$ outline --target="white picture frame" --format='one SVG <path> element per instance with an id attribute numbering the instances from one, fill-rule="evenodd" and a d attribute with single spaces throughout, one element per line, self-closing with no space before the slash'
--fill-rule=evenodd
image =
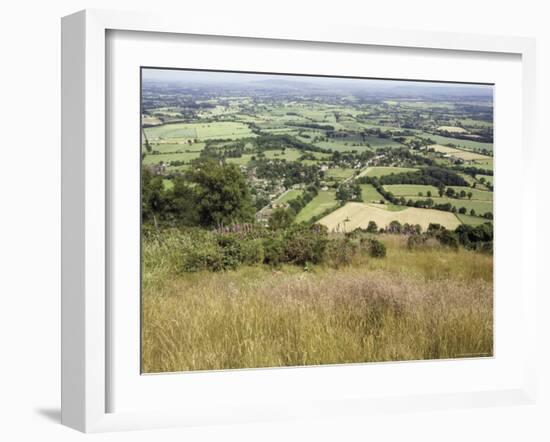
<path id="1" fill-rule="evenodd" d="M 302 417 L 364 414 L 374 410 L 393 411 L 532 403 L 536 395 L 534 338 L 526 341 L 522 384 L 509 388 L 487 390 L 481 389 L 459 393 L 436 393 L 349 398 L 329 398 L 303 403 L 275 404 L 270 407 L 244 405 L 226 414 L 200 411 L 192 415 L 183 411 L 108 412 L 108 394 L 112 387 L 108 374 L 111 355 L 107 335 L 110 314 L 107 291 L 109 277 L 107 245 L 111 239 L 107 224 L 109 201 L 106 121 L 108 117 L 106 72 L 107 54 L 106 35 L 108 31 L 133 31 L 169 34 L 228 37 L 375 46 L 382 48 L 416 48 L 483 53 L 513 54 L 521 57 L 522 92 L 521 151 L 524 177 L 534 168 L 535 44 L 533 39 L 408 31 L 396 33 L 386 30 L 309 25 L 293 30 L 250 23 L 247 27 L 196 20 L 182 24 L 179 18 L 94 10 L 86 10 L 63 18 L 62 25 L 62 356 L 62 423 L 84 432 L 257 421 Z M 520 228 L 522 237 L 521 256 L 521 316 L 519 323 L 527 336 L 534 336 L 536 296 L 534 256 L 534 229 L 528 229 L 525 222 Z M 523 211 L 521 220 L 535 219 L 536 195 L 522 189 Z"/>

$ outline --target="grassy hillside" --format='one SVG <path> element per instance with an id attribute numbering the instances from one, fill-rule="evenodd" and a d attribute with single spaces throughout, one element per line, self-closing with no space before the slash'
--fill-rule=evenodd
<path id="1" fill-rule="evenodd" d="M 154 372 L 327 364 L 400 360 L 450 358 L 492 354 L 492 256 L 464 250 L 454 251 L 438 246 L 412 251 L 406 247 L 406 236 L 383 235 L 382 239 L 387 246 L 388 256 L 384 259 L 367 258 L 338 269 L 312 266 L 307 273 L 297 266 L 275 269 L 262 265 L 224 272 L 182 273 L 178 271 L 175 248 L 170 244 L 144 241 L 142 360 L 144 372 Z"/>

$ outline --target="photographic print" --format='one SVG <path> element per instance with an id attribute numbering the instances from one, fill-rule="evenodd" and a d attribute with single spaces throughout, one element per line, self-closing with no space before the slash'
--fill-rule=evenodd
<path id="1" fill-rule="evenodd" d="M 143 373 L 263 368 L 481 357 L 493 356 L 493 84 L 481 84 L 155 68 L 142 67 L 141 72 L 141 364 Z"/>

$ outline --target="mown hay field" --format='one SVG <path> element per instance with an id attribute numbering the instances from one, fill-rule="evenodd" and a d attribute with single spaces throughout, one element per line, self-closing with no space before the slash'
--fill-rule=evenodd
<path id="1" fill-rule="evenodd" d="M 349 202 L 342 207 L 322 218 L 319 223 L 327 227 L 329 231 L 344 232 L 350 232 L 358 228 L 367 228 L 370 221 L 375 221 L 378 227 L 385 227 L 395 220 L 401 223 L 418 224 L 426 231 L 430 223 L 437 223 L 449 229 L 453 230 L 461 224 L 457 217 L 453 213 L 438 210 L 409 207 L 399 211 L 388 210 L 385 205 L 379 204 L 367 204 L 363 203 Z"/>
<path id="2" fill-rule="evenodd" d="M 387 245 L 388 255 L 383 259 L 368 258 L 338 269 L 313 266 L 306 272 L 299 266 L 270 267 L 263 265 L 239 268 L 233 271 L 186 273 L 178 272 L 176 256 L 170 245 L 144 242 L 143 255 L 142 326 L 142 369 L 143 373 L 375 362 L 491 356 L 493 352 L 492 256 L 460 249 L 455 251 L 438 246 L 417 250 L 408 250 L 406 235 L 384 235 L 380 238 Z"/>

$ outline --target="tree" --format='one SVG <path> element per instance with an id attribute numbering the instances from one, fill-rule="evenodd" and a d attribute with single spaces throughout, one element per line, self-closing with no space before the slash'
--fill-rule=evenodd
<path id="1" fill-rule="evenodd" d="M 473 193 L 472 192 L 468 192 L 467 195 L 468 199 L 471 199 L 473 195 Z"/>
<path id="2" fill-rule="evenodd" d="M 459 241 L 456 234 L 455 233 L 445 229 L 438 233 L 437 238 L 441 244 L 455 250 L 458 249 L 459 243 Z"/>
<path id="3" fill-rule="evenodd" d="M 362 201 L 362 192 L 360 186 L 356 182 L 352 184 L 343 184 L 339 186 L 336 192 L 336 199 L 342 202 L 353 201 Z"/>
<path id="4" fill-rule="evenodd" d="M 336 199 L 342 202 L 350 201 L 351 197 L 351 192 L 348 186 L 342 185 L 343 186 L 339 186 L 336 192 Z"/>
<path id="5" fill-rule="evenodd" d="M 476 214 L 475 210 L 473 209 L 470 210 L 470 215 L 473 216 L 477 215 Z"/>
<path id="6" fill-rule="evenodd" d="M 174 180 L 174 186 L 172 190 L 167 193 L 168 198 L 169 212 L 175 224 L 185 226 L 193 226 L 199 224 L 199 216 L 197 208 L 197 204 L 196 195 L 192 187 L 190 187 L 182 177 L 176 177 Z"/>
<path id="7" fill-rule="evenodd" d="M 254 211 L 250 194 L 245 178 L 236 165 L 232 164 L 222 164 L 216 161 L 206 160 L 197 163 L 195 168 L 189 175 L 189 179 L 197 185 L 193 188 L 196 194 L 200 226 L 209 227 L 244 222 L 251 222 L 254 218 Z"/>
<path id="8" fill-rule="evenodd" d="M 444 191 L 444 186 L 440 186 L 438 189 L 439 196 L 442 197 L 444 193 L 445 189 Z"/>
<path id="9" fill-rule="evenodd" d="M 141 176 L 141 185 L 142 189 L 141 196 L 141 206 L 142 222 L 153 222 L 156 227 L 165 205 L 164 188 L 162 176 L 154 175 L 151 172 L 148 168 L 143 168 Z"/>
<path id="10" fill-rule="evenodd" d="M 401 233 L 402 229 L 402 226 L 400 222 L 396 220 L 395 220 L 391 222 L 390 223 L 387 230 L 390 233 Z"/>
<path id="11" fill-rule="evenodd" d="M 294 217 L 294 213 L 288 209 L 279 208 L 274 210 L 269 220 L 269 227 L 273 230 L 285 229 L 291 225 L 293 221 Z"/>
<path id="12" fill-rule="evenodd" d="M 453 188 L 449 187 L 448 186 L 445 192 L 445 195 L 448 197 L 454 197 L 455 195 L 455 190 Z"/>
<path id="13" fill-rule="evenodd" d="M 465 207 L 460 207 L 458 211 L 458 213 L 462 214 L 466 214 L 467 210 Z"/>
<path id="14" fill-rule="evenodd" d="M 460 194 L 460 198 L 462 198 L 466 197 L 466 192 L 463 190 L 461 190 L 459 196 Z"/>
<path id="15" fill-rule="evenodd" d="M 369 233 L 377 233 L 378 231 L 378 227 L 375 221 L 369 221 L 366 231 Z"/>
<path id="16" fill-rule="evenodd" d="M 427 197 L 430 198 L 432 197 L 432 192 L 428 190 L 426 194 Z"/>

